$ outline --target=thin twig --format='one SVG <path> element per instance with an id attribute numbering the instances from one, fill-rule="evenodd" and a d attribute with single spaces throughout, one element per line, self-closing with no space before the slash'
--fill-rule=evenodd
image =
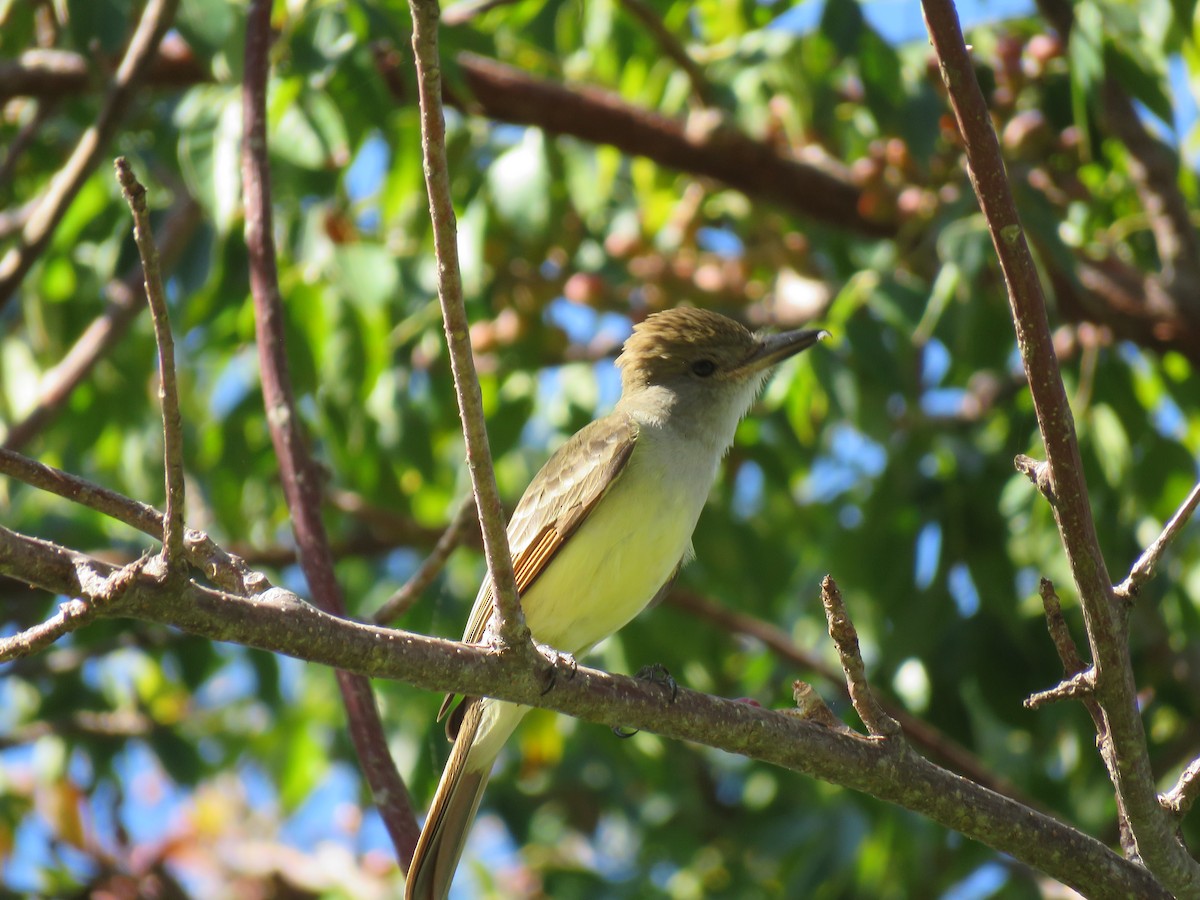
<path id="1" fill-rule="evenodd" d="M 828 625 L 828 630 L 838 652 L 852 704 L 871 735 L 878 737 L 892 737 L 902 733 L 900 724 L 887 713 L 875 697 L 869 685 L 859 647 L 857 632 L 848 614 L 837 586 L 832 578 L 826 574 L 821 585 L 821 597 Z"/>
<path id="2" fill-rule="evenodd" d="M 45 249 L 54 230 L 79 190 L 99 163 L 108 144 L 128 109 L 138 82 L 155 53 L 175 14 L 179 0 L 148 0 L 96 120 L 81 136 L 71 155 L 47 187 L 33 212 L 24 224 L 18 243 L 0 259 L 0 309 L 6 304 L 29 269 Z"/>
<path id="3" fill-rule="evenodd" d="M 1089 708 L 1099 709 L 1098 705 L 1086 702 L 1095 694 L 1095 670 L 1087 669 L 1061 682 L 1053 688 L 1032 693 L 1023 703 L 1026 708 L 1035 710 L 1050 704 L 1071 699 L 1082 699 Z"/>
<path id="4" fill-rule="evenodd" d="M 373 617 L 374 623 L 383 625 L 394 621 L 402 616 L 410 609 L 439 574 L 451 554 L 461 543 L 465 534 L 475 518 L 475 504 L 473 496 L 468 496 L 461 504 L 453 519 L 436 543 L 433 549 L 405 584 L 383 603 Z"/>
<path id="5" fill-rule="evenodd" d="M 63 636 L 85 625 L 97 617 L 105 606 L 120 598 L 136 578 L 146 567 L 146 557 L 142 558 L 105 576 L 91 572 L 87 599 L 76 598 L 60 604 L 56 614 L 42 623 L 0 640 L 0 663 L 16 660 L 41 650 Z"/>
<path id="6" fill-rule="evenodd" d="M 728 634 L 741 634 L 760 642 L 782 659 L 817 673 L 827 682 L 837 687 L 845 699 L 849 699 L 843 673 L 824 662 L 821 658 L 799 646 L 783 629 L 746 613 L 732 609 L 697 593 L 677 587 L 666 596 L 665 603 L 699 619 L 715 625 Z M 958 773 L 996 792 L 1010 797 L 1028 806 L 1037 807 L 1037 802 L 1023 793 L 1011 782 L 993 772 L 972 752 L 940 730 L 893 702 L 880 698 L 879 702 L 887 713 L 898 721 L 906 737 L 912 745 L 928 753 Z"/>
<path id="7" fill-rule="evenodd" d="M 3 447 L 19 451 L 52 422 L 75 390 L 87 377 L 93 369 L 123 338 L 133 320 L 146 307 L 140 262 L 122 279 L 113 281 L 106 287 L 107 301 L 105 311 L 92 321 L 60 361 L 39 379 L 37 401 L 25 418 L 13 424 L 3 439 Z M 156 238 L 161 270 L 168 271 L 182 253 L 201 221 L 201 206 L 189 195 L 184 192 L 166 217 Z"/>
<path id="8" fill-rule="evenodd" d="M 690 82 L 694 100 L 700 107 L 713 107 L 715 103 L 715 91 L 699 66 L 676 36 L 665 24 L 655 9 L 643 0 L 621 0 L 621 4 L 636 18 L 640 21 L 657 43 L 664 53 L 684 71 Z"/>
<path id="9" fill-rule="evenodd" d="M 967 154 L 969 172 L 1004 275 L 1017 338 L 1046 455 L 1054 501 L 1052 505 L 1062 544 L 1079 594 L 1096 674 L 1096 698 L 1103 708 L 1115 764 L 1109 767 L 1119 803 L 1127 814 L 1138 853 L 1149 869 L 1176 893 L 1193 893 L 1200 880 L 1200 866 L 1176 839 L 1174 823 L 1159 804 L 1131 665 L 1124 605 L 1115 597 L 1096 533 L 1073 418 L 1054 351 L 1039 273 L 1031 256 L 1008 181 L 997 137 L 951 0 L 922 0 L 923 13 Z"/>
<path id="10" fill-rule="evenodd" d="M 1132 567 L 1128 576 L 1114 589 L 1117 595 L 1130 601 L 1137 596 L 1139 589 L 1153 576 L 1155 568 L 1162 554 L 1191 518 L 1200 502 L 1200 482 L 1192 490 L 1155 540 L 1143 553 Z"/>
<path id="11" fill-rule="evenodd" d="M 70 739 L 77 738 L 123 740 L 149 736 L 158 725 L 149 716 L 134 710 L 122 710 L 109 712 L 81 710 L 69 716 L 52 720 L 40 719 L 18 727 L 0 736 L 0 750 L 32 743 L 44 737 L 55 736 Z"/>
<path id="12" fill-rule="evenodd" d="M 23 154 L 32 144 L 33 140 L 58 107 L 57 98 L 46 98 L 38 102 L 34 114 L 21 128 L 8 144 L 3 160 L 0 164 L 0 185 L 11 186 L 18 162 Z"/>
<path id="13" fill-rule="evenodd" d="M 273 234 L 267 139 L 266 97 L 271 41 L 271 0 L 252 0 L 246 18 L 246 39 L 243 93 L 243 128 L 242 173 L 248 250 L 264 405 L 300 555 L 300 563 L 316 604 L 333 615 L 344 616 L 345 604 L 334 571 L 334 563 L 321 514 L 320 474 L 303 438 L 287 358 L 284 309 L 278 282 Z M 366 778 L 402 865 L 408 865 L 419 833 L 408 791 L 393 762 L 370 684 L 367 678 L 338 670 L 337 679 L 346 709 L 351 737 Z"/>
<path id="14" fill-rule="evenodd" d="M 1060 658 L 1066 676 L 1074 676 L 1088 668 L 1079 653 L 1062 611 L 1061 604 L 1052 581 L 1043 577 L 1040 582 L 1039 593 L 1042 600 L 1049 633 Z"/>
<path id="15" fill-rule="evenodd" d="M 1081 702 L 1092 720 L 1097 737 L 1098 750 L 1111 780 L 1115 778 L 1115 753 L 1103 709 L 1095 698 L 1096 676 L 1095 669 L 1086 665 L 1079 653 L 1066 621 L 1053 582 L 1049 579 L 1041 578 L 1039 593 L 1042 600 L 1048 631 L 1061 661 L 1066 679 L 1054 688 L 1033 694 L 1025 700 L 1023 705 L 1029 709 L 1037 709 L 1047 704 L 1064 699 L 1076 699 Z M 1118 793 L 1117 799 L 1118 815 L 1118 827 L 1123 848 L 1132 848 L 1134 843 L 1123 801 Z"/>
<path id="16" fill-rule="evenodd" d="M 153 507 L 71 474 L 23 456 L 10 450 L 0 448 L 0 475 L 7 475 L 31 486 L 95 510 L 161 541 L 163 537 L 164 514 Z M 186 528 L 184 535 L 184 550 L 190 564 L 206 574 L 209 579 L 223 590 L 243 596 L 254 596 L 270 588 L 271 584 L 262 573 L 249 570 L 241 559 L 222 550 L 203 532 Z"/>
<path id="17" fill-rule="evenodd" d="M 1151 133 L 1139 112 L 1136 104 L 1119 76 L 1110 70 L 1100 90 L 1100 113 L 1111 134 L 1123 143 L 1127 151 L 1126 166 L 1147 217 L 1160 263 L 1154 274 L 1146 279 L 1146 300 L 1151 305 L 1162 305 L 1175 309 L 1193 322 L 1200 320 L 1200 243 L 1190 216 L 1191 206 L 1179 187 L 1180 161 L 1176 153 Z"/>
<path id="18" fill-rule="evenodd" d="M 8 449 L 0 448 L 0 475 L 6 475 L 29 485 L 98 511 L 161 541 L 163 521 L 162 513 L 147 504 L 137 501 L 78 477 L 31 459 Z"/>
<path id="19" fill-rule="evenodd" d="M 0 663 L 16 660 L 39 651 L 68 633 L 86 624 L 94 617 L 94 606 L 82 600 L 71 600 L 60 604 L 57 613 L 45 621 L 7 638 L 0 639 Z"/>
<path id="20" fill-rule="evenodd" d="M 1186 815 L 1200 796 L 1200 758 L 1196 758 L 1188 765 L 1181 774 L 1175 786 L 1165 794 L 1160 796 L 1160 801 L 1165 809 L 1180 818 Z"/>
<path id="21" fill-rule="evenodd" d="M 467 460 L 478 510 L 499 623 L 498 636 L 501 644 L 513 648 L 533 645 L 520 605 L 501 505 L 496 484 L 482 406 L 482 400 L 471 348 L 459 266 L 455 223 L 445 146 L 445 125 L 442 104 L 441 67 L 437 35 L 439 11 L 437 0 L 408 0 L 413 20 L 412 44 L 416 62 L 421 114 L 422 148 L 439 277 L 438 290 L 467 454 Z"/>
<path id="22" fill-rule="evenodd" d="M 185 490 L 182 423 L 176 374 L 174 345 L 157 247 L 154 242 L 146 201 L 146 190 L 138 181 L 126 159 L 120 156 L 115 162 L 117 178 L 134 219 L 134 234 L 144 274 L 144 286 L 153 323 L 158 351 L 159 373 L 159 394 L 163 420 L 166 509 L 164 518 L 163 557 L 169 571 L 183 562 Z"/>

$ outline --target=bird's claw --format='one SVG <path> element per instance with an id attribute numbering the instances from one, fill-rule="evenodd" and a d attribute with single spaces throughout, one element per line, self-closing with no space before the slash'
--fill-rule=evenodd
<path id="1" fill-rule="evenodd" d="M 634 677 L 670 689 L 670 702 L 674 702 L 678 695 L 678 685 L 665 666 L 656 663 L 645 666 L 636 673 Z M 637 729 L 628 730 L 622 726 L 613 726 L 612 731 L 619 739 L 627 739 L 637 734 Z"/>
<path id="2" fill-rule="evenodd" d="M 541 692 L 542 697 L 553 689 L 557 682 L 559 665 L 566 665 L 569 678 L 574 678 L 578 670 L 578 661 L 570 654 L 559 651 L 546 645 L 539 645 L 538 650 L 550 664 L 546 672 L 545 684 Z"/>
<path id="3" fill-rule="evenodd" d="M 677 683 L 665 666 L 657 663 L 642 667 L 636 674 L 635 678 L 670 689 L 670 699 L 672 703 L 677 699 L 679 688 Z"/>

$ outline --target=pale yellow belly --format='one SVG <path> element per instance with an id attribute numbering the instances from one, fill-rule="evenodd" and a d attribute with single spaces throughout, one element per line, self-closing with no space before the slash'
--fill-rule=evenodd
<path id="1" fill-rule="evenodd" d="M 568 653 L 582 653 L 631 621 L 649 602 L 675 570 L 690 545 L 691 536 L 711 483 L 711 474 L 671 472 L 653 464 L 653 453 L 639 458 L 640 446 L 619 480 L 558 553 L 522 599 L 526 619 L 535 640 Z"/>

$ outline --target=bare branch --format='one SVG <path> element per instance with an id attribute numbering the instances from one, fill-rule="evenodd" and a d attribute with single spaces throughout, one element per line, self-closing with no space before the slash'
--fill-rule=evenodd
<path id="1" fill-rule="evenodd" d="M 1176 892 L 1193 892 L 1200 879 L 1200 867 L 1177 840 L 1173 822 L 1159 805 L 1130 660 L 1123 606 L 1115 596 L 1097 538 L 1072 415 L 1055 356 L 1039 276 L 1030 253 L 1010 189 L 997 138 L 951 0 L 922 0 L 923 12 L 967 154 L 970 174 L 1005 278 L 1017 338 L 1047 458 L 1052 505 L 1064 550 L 1079 593 L 1096 673 L 1096 698 L 1103 709 L 1116 765 L 1110 767 L 1119 803 L 1126 810 L 1138 853 L 1152 871 Z"/>
<path id="2" fill-rule="evenodd" d="M 458 259 L 456 228 L 445 148 L 445 125 L 442 104 L 441 68 L 437 34 L 439 10 L 437 0 L 409 0 L 413 23 L 412 45 L 415 54 L 420 101 L 423 157 L 439 274 L 438 291 L 467 452 L 467 459 L 482 530 L 485 550 L 499 621 L 498 638 L 507 647 L 533 647 L 520 605 L 488 441 L 480 391 L 472 354 Z"/>
<path id="3" fill-rule="evenodd" d="M 1162 554 L 1191 518 L 1200 502 L 1200 482 L 1192 490 L 1155 540 L 1143 553 L 1135 563 L 1126 579 L 1113 590 L 1118 596 L 1130 601 L 1137 595 L 1141 586 L 1152 578 L 1157 563 Z"/>
<path id="4" fill-rule="evenodd" d="M 1038 709 L 1044 706 L 1064 700 L 1092 698 L 1095 692 L 1095 674 L 1093 669 L 1088 669 L 1074 675 L 1052 688 L 1034 693 L 1024 701 L 1023 705 L 1029 709 Z"/>
<path id="5" fill-rule="evenodd" d="M 163 557 L 169 571 L 179 566 L 183 561 L 185 491 L 182 424 L 176 375 L 174 345 L 157 247 L 154 242 L 145 196 L 147 190 L 138 182 L 126 158 L 120 157 L 115 162 L 117 177 L 134 219 L 134 234 L 144 274 L 144 286 L 153 322 L 158 350 L 159 376 L 159 394 L 163 420 L 166 509 L 163 528 Z"/>
<path id="6" fill-rule="evenodd" d="M 9 476 L 29 485 L 95 510 L 161 541 L 163 537 L 164 514 L 150 506 L 66 472 L 30 459 L 10 450 L 0 448 L 0 474 Z M 261 573 L 250 571 L 241 559 L 222 550 L 203 532 L 187 529 L 184 534 L 184 550 L 191 565 L 201 571 L 223 590 L 245 596 L 252 596 L 272 587 Z"/>
<path id="7" fill-rule="evenodd" d="M 470 101 L 448 100 L 468 114 L 479 114 L 501 121 L 540 128 L 548 134 L 569 136 L 596 144 L 612 146 L 628 155 L 643 156 L 669 168 L 717 180 L 751 197 L 805 215 L 827 224 L 868 235 L 887 236 L 896 231 L 895 222 L 872 219 L 861 210 L 862 192 L 840 167 L 826 162 L 821 165 L 782 156 L 766 141 L 756 140 L 733 128 L 721 128 L 718 135 L 689 134 L 685 123 L 629 104 L 613 93 L 590 87 L 570 87 L 533 76 L 496 60 L 464 52 L 454 57 L 471 91 Z M 395 69 L 399 61 L 384 42 L 374 46 L 377 67 L 399 97 L 403 97 L 402 75 Z"/>
<path id="8" fill-rule="evenodd" d="M 163 521 L 162 514 L 150 506 L 53 467 L 41 463 L 0 447 L 0 474 L 9 476 L 32 486 L 96 510 L 161 541 Z"/>
<path id="9" fill-rule="evenodd" d="M 0 100 L 16 97 L 31 97 L 43 100 L 76 96 L 98 88 L 95 59 L 88 60 L 81 54 L 63 50 L 40 48 L 23 51 L 14 59 L 0 60 Z M 148 89 L 183 89 L 212 80 L 212 76 L 203 66 L 199 58 L 180 42 L 176 44 L 167 37 L 150 60 L 141 80 L 141 85 Z"/>
<path id="10" fill-rule="evenodd" d="M 676 701 L 665 705 L 659 686 L 578 666 L 571 678 L 565 661 L 554 691 L 544 693 L 544 676 L 516 654 L 499 654 L 485 648 L 352 622 L 325 613 L 278 588 L 254 599 L 239 598 L 187 582 L 176 587 L 143 575 L 107 613 L 158 622 L 216 640 L 231 641 L 373 677 L 399 679 L 425 690 L 491 696 L 510 702 L 550 709 L 605 726 L 621 725 L 710 746 L 806 774 L 898 804 L 1039 869 L 1095 900 L 1170 897 L 1150 873 L 1075 829 L 933 765 L 915 753 L 895 752 L 903 743 L 878 740 L 802 721 L 796 716 L 680 688 Z M 106 575 L 115 569 L 99 561 L 0 527 L 0 572 L 63 594 L 87 595 L 80 587 L 80 570 Z"/>
<path id="11" fill-rule="evenodd" d="M 461 544 L 468 529 L 475 519 L 475 504 L 473 496 L 469 496 L 461 503 L 458 511 L 437 542 L 433 549 L 407 582 L 382 604 L 373 617 L 374 623 L 382 625 L 400 618 L 412 607 L 441 571 L 452 552 Z"/>
<path id="12" fill-rule="evenodd" d="M 874 695 L 867 680 L 856 630 L 848 614 L 837 586 L 831 576 L 825 575 L 821 585 L 821 597 L 828 625 L 829 634 L 833 640 L 840 659 L 850 697 L 856 711 L 872 736 L 886 738 L 902 734 L 900 724 L 886 712 Z"/>
<path id="13" fill-rule="evenodd" d="M 9 143 L 0 166 L 0 184 L 10 185 L 20 158 L 29 147 L 38 133 L 57 109 L 57 101 L 53 98 L 46 98 L 38 102 L 33 116 L 24 124 Z"/>
<path id="14" fill-rule="evenodd" d="M 1200 796 L 1200 757 L 1192 761 L 1184 770 L 1174 787 L 1168 792 L 1160 797 L 1160 801 L 1165 808 L 1174 815 L 1181 818 L 1187 814 Z"/>
<path id="15" fill-rule="evenodd" d="M 746 635 L 762 643 L 782 659 L 815 672 L 849 698 L 843 673 L 826 664 L 822 659 L 798 646 L 782 629 L 745 613 L 727 608 L 708 598 L 693 592 L 677 588 L 667 594 L 666 603 L 719 627 L 729 633 Z M 1022 793 L 1013 783 L 991 771 L 976 755 L 943 732 L 899 706 L 881 699 L 880 703 L 888 714 L 899 722 L 907 740 L 962 775 L 983 786 L 1027 805 L 1036 807 L 1036 802 Z"/>
<path id="16" fill-rule="evenodd" d="M 1052 581 L 1043 577 L 1040 581 L 1039 594 L 1042 600 L 1049 633 L 1057 651 L 1066 676 L 1074 676 L 1089 668 L 1079 654 L 1062 612 L 1061 604 Z"/>
<path id="17" fill-rule="evenodd" d="M 142 15 L 95 122 L 84 132 L 71 155 L 44 192 L 36 208 L 25 222 L 18 243 L 0 259 L 0 309 L 6 304 L 29 269 L 45 248 L 54 230 L 82 185 L 98 165 L 108 144 L 128 109 L 139 80 L 157 49 L 176 12 L 179 0 L 148 0 Z"/>
<path id="18" fill-rule="evenodd" d="M 102 576 L 84 566 L 79 567 L 80 586 L 86 590 L 86 597 L 73 599 L 59 605 L 57 613 L 46 621 L 0 641 L 0 663 L 18 659 L 41 650 L 63 636 L 85 625 L 97 617 L 105 608 L 121 598 L 135 580 L 146 568 L 146 558 L 144 557 L 120 569 L 112 569 Z"/>
<path id="19" fill-rule="evenodd" d="M 267 148 L 266 101 L 271 36 L 271 0 L 252 0 L 247 16 L 243 110 L 242 174 L 246 212 L 246 234 L 265 410 L 299 549 L 301 566 L 317 604 L 334 615 L 344 615 L 345 603 L 334 572 L 334 563 L 321 514 L 320 475 L 303 438 L 288 365 L 283 305 L 278 283 L 272 225 L 270 179 Z M 401 862 L 409 861 L 419 832 L 407 790 L 390 756 L 385 735 L 368 679 L 340 670 L 336 675 L 347 713 L 351 736 L 363 770 Z"/>
<path id="20" fill-rule="evenodd" d="M 1162 270 L 1146 280 L 1145 293 L 1151 306 L 1158 305 L 1178 312 L 1193 323 L 1200 322 L 1200 240 L 1190 217 L 1190 205 L 1179 188 L 1179 159 L 1173 151 L 1151 134 L 1138 114 L 1133 100 L 1116 75 L 1109 72 L 1100 91 L 1102 117 L 1110 132 L 1122 142 L 1128 151 L 1129 173 L 1136 187 L 1153 234 Z"/>
<path id="21" fill-rule="evenodd" d="M 1039 588 L 1049 633 L 1062 663 L 1066 679 L 1054 688 L 1035 693 L 1024 701 L 1025 708 L 1034 709 L 1065 699 L 1077 699 L 1082 703 L 1093 722 L 1098 750 L 1113 784 L 1117 785 L 1117 757 L 1103 708 L 1096 698 L 1096 671 L 1081 658 L 1062 611 L 1061 604 L 1052 581 L 1042 577 Z M 1122 847 L 1132 854 L 1137 847 L 1119 790 L 1116 797 L 1119 829 Z"/>
<path id="22" fill-rule="evenodd" d="M 147 736 L 153 732 L 156 723 L 145 714 L 132 710 L 105 712 L 81 710 L 69 716 L 52 720 L 41 719 L 16 728 L 0 736 L 0 749 L 28 744 L 47 736 L 102 738 L 122 740 Z"/>

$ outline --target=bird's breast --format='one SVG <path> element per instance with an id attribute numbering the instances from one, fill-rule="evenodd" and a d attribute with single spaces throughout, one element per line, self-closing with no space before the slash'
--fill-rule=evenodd
<path id="1" fill-rule="evenodd" d="M 617 481 L 568 540 L 522 598 L 526 619 L 535 640 L 566 652 L 582 653 L 626 624 L 644 608 L 672 574 L 690 546 L 691 537 L 715 475 L 718 459 L 715 454 L 698 453 L 650 430 L 643 430 L 631 458 Z"/>

